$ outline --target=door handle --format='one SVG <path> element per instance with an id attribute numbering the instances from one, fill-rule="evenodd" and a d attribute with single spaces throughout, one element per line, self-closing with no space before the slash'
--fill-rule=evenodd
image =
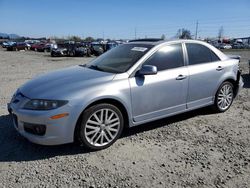
<path id="1" fill-rule="evenodd" d="M 215 69 L 218 71 L 220 71 L 224 69 L 223 67 L 219 66 Z"/>
<path id="2" fill-rule="evenodd" d="M 178 80 L 182 80 L 187 78 L 188 77 L 184 75 L 180 75 L 175 79 Z"/>

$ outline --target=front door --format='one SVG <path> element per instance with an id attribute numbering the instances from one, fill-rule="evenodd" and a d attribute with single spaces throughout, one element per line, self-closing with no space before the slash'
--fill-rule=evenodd
<path id="1" fill-rule="evenodd" d="M 186 110 L 186 105 L 188 85 L 188 72 L 187 67 L 184 66 L 183 53 L 181 44 L 173 44 L 161 48 L 145 61 L 144 65 L 153 65 L 157 67 L 158 73 L 154 75 L 136 76 L 129 79 L 131 90 L 132 107 L 133 119 L 136 122 L 140 122 L 157 119 L 179 112 Z"/>

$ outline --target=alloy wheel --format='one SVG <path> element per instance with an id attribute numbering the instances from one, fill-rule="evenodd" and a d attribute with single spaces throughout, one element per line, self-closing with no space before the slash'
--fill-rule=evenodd
<path id="1" fill-rule="evenodd" d="M 90 116 L 86 122 L 84 133 L 86 139 L 89 143 L 90 144 L 94 146 L 104 146 L 108 144 L 114 140 L 119 132 L 121 124 L 120 119 L 117 113 L 111 109 L 105 108 L 104 108 L 95 112 Z"/>
<path id="2" fill-rule="evenodd" d="M 226 84 L 222 86 L 218 94 L 217 101 L 217 105 L 220 109 L 224 111 L 225 110 L 229 108 L 233 100 L 233 89 L 231 85 L 230 84 Z"/>

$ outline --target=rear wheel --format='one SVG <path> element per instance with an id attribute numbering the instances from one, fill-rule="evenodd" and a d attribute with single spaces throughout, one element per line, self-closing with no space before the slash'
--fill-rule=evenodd
<path id="1" fill-rule="evenodd" d="M 78 137 L 79 142 L 88 148 L 96 150 L 98 150 L 106 148 L 113 144 L 120 136 L 122 132 L 124 124 L 123 116 L 121 112 L 116 106 L 109 104 L 98 104 L 91 107 L 84 112 L 83 116 L 82 121 L 77 131 Z"/>
<path id="2" fill-rule="evenodd" d="M 225 81 L 227 82 L 222 83 L 217 92 L 215 97 L 214 108 L 217 112 L 223 112 L 227 111 L 230 107 L 233 101 L 234 97 L 234 91 L 233 84 L 231 82 Z"/>
<path id="3" fill-rule="evenodd" d="M 69 54 L 70 57 L 74 57 L 75 56 L 75 52 L 74 51 L 70 51 Z"/>
<path id="4" fill-rule="evenodd" d="M 91 57 L 91 52 L 88 48 L 87 53 L 87 57 Z"/>

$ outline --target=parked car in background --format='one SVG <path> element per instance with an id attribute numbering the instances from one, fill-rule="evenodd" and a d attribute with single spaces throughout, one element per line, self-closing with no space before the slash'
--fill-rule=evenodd
<path id="1" fill-rule="evenodd" d="M 57 48 L 57 44 L 53 43 L 46 43 L 44 47 L 44 52 L 51 52 L 52 49 L 56 49 Z"/>
<path id="2" fill-rule="evenodd" d="M 103 44 L 99 42 L 92 42 L 90 47 L 91 49 L 91 54 L 96 55 L 94 56 L 98 56 L 104 53 L 105 52 L 105 48 L 104 44 Z"/>
<path id="3" fill-rule="evenodd" d="M 53 145 L 69 143 L 77 140 L 82 145 L 91 149 L 104 149 L 113 144 L 120 136 L 124 127 L 131 127 L 156 120 L 211 105 L 216 112 L 224 112 L 228 110 L 239 90 L 243 85 L 239 69 L 239 60 L 230 58 L 214 47 L 204 42 L 192 40 L 181 40 L 150 42 L 144 41 L 127 43 L 114 48 L 87 64 L 66 68 L 37 77 L 17 89 L 8 105 L 8 109 L 13 120 L 15 129 L 22 135 L 32 142 L 45 145 Z"/>
<path id="4" fill-rule="evenodd" d="M 220 44 L 222 44 L 217 42 L 219 41 L 209 41 L 208 43 L 219 49 L 220 49 Z"/>
<path id="5" fill-rule="evenodd" d="M 30 45 L 26 43 L 22 42 L 16 42 L 18 43 L 14 43 L 6 48 L 8 49 L 6 50 L 11 51 L 26 50 L 30 49 Z"/>
<path id="6" fill-rule="evenodd" d="M 45 43 L 34 43 L 36 44 L 32 44 L 30 49 L 36 51 L 40 52 L 44 52 L 45 47 Z"/>
<path id="7" fill-rule="evenodd" d="M 79 56 L 89 56 L 91 55 L 90 50 L 87 46 L 81 43 L 64 43 L 62 44 L 58 44 L 58 48 L 53 48 L 51 52 L 51 56 L 53 57 L 68 56 L 72 57 Z"/>
<path id="8" fill-rule="evenodd" d="M 108 43 L 99 42 L 95 41 L 97 42 L 93 42 L 90 44 L 91 54 L 97 56 L 98 56 L 111 49 L 116 48 L 114 47 L 118 46 L 118 43 L 114 42 L 106 42 Z"/>
<path id="9" fill-rule="evenodd" d="M 68 51 L 67 48 L 63 47 L 65 48 L 61 47 L 57 47 L 59 48 L 55 48 L 51 49 L 51 57 L 60 57 L 67 56 L 68 55 Z"/>
<path id="10" fill-rule="evenodd" d="M 225 44 L 223 43 L 219 45 L 219 48 L 222 49 L 232 49 L 232 46 L 229 44 Z"/>
<path id="11" fill-rule="evenodd" d="M 67 55 L 71 57 L 78 56 L 78 57 L 81 56 L 82 56 L 82 57 L 87 55 L 87 48 L 83 45 L 80 43 L 76 43 L 72 44 L 68 44 L 66 48 L 67 48 L 68 53 Z"/>
<path id="12" fill-rule="evenodd" d="M 4 48 L 8 48 L 6 47 L 10 46 L 9 42 L 2 42 L 1 46 Z"/>
<path id="13" fill-rule="evenodd" d="M 245 47 L 246 46 L 242 43 L 233 43 L 232 48 L 235 49 L 244 49 Z"/>
<path id="14" fill-rule="evenodd" d="M 105 52 L 118 46 L 118 43 L 114 42 L 109 42 L 105 44 Z"/>
<path id="15" fill-rule="evenodd" d="M 3 48 L 5 48 L 9 47 L 17 42 L 8 41 L 7 42 L 3 42 L 2 45 Z"/>

